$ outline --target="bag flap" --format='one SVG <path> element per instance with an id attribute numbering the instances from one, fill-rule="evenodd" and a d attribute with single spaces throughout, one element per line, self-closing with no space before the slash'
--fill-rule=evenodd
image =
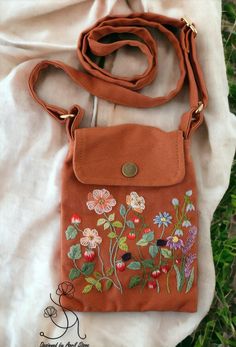
<path id="1" fill-rule="evenodd" d="M 81 182 L 87 184 L 133 186 L 168 186 L 181 182 L 185 175 L 184 144 L 183 132 L 179 130 L 170 132 L 165 132 L 155 127 L 132 124 L 126 124 L 117 126 L 94 128 L 85 128 L 75 130 L 75 140 L 73 160 L 73 166 L 76 177 Z M 131 163 L 137 170 L 137 174 L 132 177 L 127 177 L 122 173 L 125 163 Z"/>

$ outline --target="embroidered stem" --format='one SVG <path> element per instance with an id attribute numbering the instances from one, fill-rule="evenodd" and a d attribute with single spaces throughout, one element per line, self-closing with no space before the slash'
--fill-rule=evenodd
<path id="1" fill-rule="evenodd" d="M 160 238 L 161 239 L 162 239 L 165 231 L 165 227 L 163 223 L 162 228 L 162 232 Z"/>
<path id="2" fill-rule="evenodd" d="M 73 263 L 76 269 L 79 270 L 80 270 L 77 265 L 76 262 L 75 258 L 74 260 L 73 258 Z"/>
<path id="3" fill-rule="evenodd" d="M 100 247 L 101 246 L 97 245 L 98 249 L 98 256 L 102 266 L 102 273 L 104 277 L 105 275 L 104 268 L 104 264 L 100 254 Z"/>
<path id="4" fill-rule="evenodd" d="M 112 239 L 110 239 L 109 246 L 109 258 L 111 267 L 113 268 L 112 255 Z M 110 226 L 109 227 L 111 231 L 115 232 L 115 230 L 111 223 L 110 222 L 108 217 L 104 211 L 104 218 L 105 216 L 107 223 L 108 221 Z"/>
<path id="5" fill-rule="evenodd" d="M 173 256 L 172 258 L 173 260 L 172 265 L 170 269 L 167 274 L 167 290 L 168 294 L 172 293 L 170 292 L 169 283 L 169 277 L 172 270 L 174 266 L 175 258 L 174 248 L 173 250 L 172 250 L 173 254 L 172 252 Z"/>

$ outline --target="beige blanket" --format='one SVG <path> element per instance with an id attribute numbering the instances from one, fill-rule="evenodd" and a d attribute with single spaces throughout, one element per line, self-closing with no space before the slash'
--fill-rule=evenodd
<path id="1" fill-rule="evenodd" d="M 27 79 L 32 68 L 39 60 L 46 58 L 62 60 L 78 68 L 75 50 L 79 33 L 99 18 L 109 13 L 120 13 L 127 14 L 134 11 L 151 11 L 179 18 L 185 15 L 194 21 L 198 29 L 197 46 L 209 93 L 209 105 L 205 113 L 205 123 L 193 137 L 192 152 L 196 169 L 199 192 L 200 226 L 199 267 L 199 299 L 198 312 L 193 314 L 168 312 L 124 313 L 79 313 L 81 335 L 87 334 L 86 342 L 91 347 L 129 347 L 170 347 L 175 346 L 196 328 L 209 309 L 214 293 L 215 279 L 210 237 L 210 224 L 213 212 L 227 188 L 236 140 L 236 126 L 234 117 L 229 111 L 227 99 L 228 90 L 221 37 L 221 3 L 217 0 L 129 0 L 109 0 L 81 1 L 75 0 L 47 1 L 1 0 L 0 5 L 0 53 L 0 122 L 1 190 L 0 287 L 0 345 L 10 347 L 21 346 L 32 347 L 48 343 L 53 344 L 80 343 L 74 328 L 69 329 L 63 337 L 55 340 L 48 340 L 39 335 L 40 330 L 54 338 L 63 332 L 43 316 L 44 308 L 52 303 L 49 298 L 49 292 L 54 293 L 59 281 L 59 223 L 60 171 L 67 149 L 66 131 L 45 113 L 30 97 L 27 87 Z M 67 108 L 77 102 L 86 109 L 86 118 L 82 126 L 92 126 L 96 119 L 98 126 L 133 122 L 157 126 L 167 130 L 176 129 L 181 113 L 188 108 L 187 93 L 182 93 L 168 105 L 146 110 L 129 109 L 94 98 L 73 83 L 61 73 L 53 71 L 40 85 L 40 95 L 49 101 Z M 162 95 L 175 85 L 179 74 L 173 52 L 160 35 L 156 35 L 159 42 L 159 74 L 155 83 L 144 90 L 150 95 Z M 139 55 L 123 48 L 111 59 L 107 60 L 106 67 L 114 73 L 125 74 L 139 72 L 145 68 L 145 60 Z M 58 313 L 59 324 L 65 324 L 63 313 Z"/>

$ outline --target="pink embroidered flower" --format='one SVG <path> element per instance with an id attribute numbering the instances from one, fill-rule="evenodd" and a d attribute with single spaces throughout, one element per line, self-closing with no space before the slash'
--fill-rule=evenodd
<path id="1" fill-rule="evenodd" d="M 80 240 L 80 244 L 89 248 L 96 248 L 98 244 L 99 244 L 102 242 L 102 238 L 98 235 L 98 233 L 96 229 L 85 228 L 83 232 L 84 238 L 83 236 Z"/>
<path id="2" fill-rule="evenodd" d="M 142 213 L 145 208 L 145 201 L 143 197 L 138 195 L 136 192 L 131 192 L 129 196 L 128 194 L 126 197 L 126 202 L 128 206 L 129 206 L 135 211 L 139 213 Z"/>
<path id="3" fill-rule="evenodd" d="M 116 201 L 113 197 L 108 190 L 104 189 L 98 190 L 100 189 L 95 189 L 91 194 L 91 191 L 88 195 L 88 199 L 87 203 L 86 203 L 89 210 L 95 210 L 96 214 L 101 214 L 109 212 L 113 209 L 111 208 L 116 205 Z"/>

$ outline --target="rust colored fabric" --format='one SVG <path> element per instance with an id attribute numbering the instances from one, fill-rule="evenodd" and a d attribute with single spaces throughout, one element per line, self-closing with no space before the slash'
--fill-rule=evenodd
<path id="1" fill-rule="evenodd" d="M 61 219 L 61 280 L 67 282 L 69 288 L 73 288 L 70 295 L 65 296 L 63 303 L 67 308 L 82 311 L 143 311 L 150 310 L 196 312 L 197 308 L 197 280 L 198 276 L 197 257 L 198 224 L 197 191 L 193 166 L 190 154 L 190 137 L 203 121 L 203 109 L 207 104 L 207 93 L 200 66 L 197 59 L 195 41 L 196 33 L 186 21 L 169 18 L 151 13 L 142 13 L 126 16 L 103 17 L 92 27 L 82 33 L 78 42 L 78 57 L 85 71 L 79 71 L 59 61 L 43 61 L 37 65 L 30 74 L 29 85 L 31 95 L 55 118 L 66 125 L 69 141 L 69 150 L 62 169 Z M 112 102 L 135 107 L 153 107 L 166 103 L 179 93 L 186 81 L 189 86 L 190 109 L 182 115 L 179 129 L 171 132 L 166 132 L 155 127 L 132 124 L 119 125 L 110 127 L 80 128 L 80 123 L 84 113 L 83 109 L 76 104 L 67 110 L 46 103 L 37 96 L 35 87 L 40 71 L 50 66 L 54 66 L 63 70 L 78 84 L 92 94 Z M 152 98 L 138 92 L 145 86 L 151 83 L 156 76 L 158 63 L 157 46 L 149 28 L 153 28 L 162 32 L 173 46 L 179 59 L 180 77 L 176 87 L 165 96 Z M 113 75 L 100 67 L 99 60 L 126 45 L 135 46 L 147 57 L 148 68 L 142 75 L 126 78 Z M 136 171 L 124 175 L 123 168 L 128 164 Z"/>

